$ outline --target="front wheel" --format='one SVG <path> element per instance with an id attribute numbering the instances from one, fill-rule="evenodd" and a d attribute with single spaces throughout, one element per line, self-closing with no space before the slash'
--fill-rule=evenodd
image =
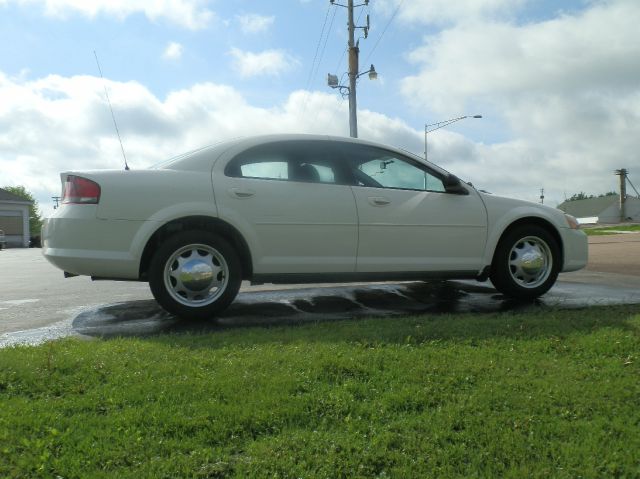
<path id="1" fill-rule="evenodd" d="M 561 263 L 560 247 L 554 237 L 544 228 L 534 225 L 522 225 L 507 233 L 500 241 L 496 249 L 491 269 L 490 279 L 496 288 L 505 295 L 518 299 L 531 300 L 547 292 L 554 284 L 560 271 Z"/>
<path id="2" fill-rule="evenodd" d="M 236 298 L 241 282 L 241 265 L 235 250 L 222 238 L 212 233 L 204 231 L 187 231 L 172 236 L 160 245 L 152 259 L 149 270 L 149 282 L 152 293 L 158 303 L 167 311 L 185 319 L 204 319 L 209 318 L 224 310 Z"/>

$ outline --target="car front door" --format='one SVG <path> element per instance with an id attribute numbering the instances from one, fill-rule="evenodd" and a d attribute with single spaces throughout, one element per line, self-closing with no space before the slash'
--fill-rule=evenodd
<path id="1" fill-rule="evenodd" d="M 255 146 L 238 154 L 228 162 L 214 167 L 213 181 L 220 217 L 232 224 L 242 233 L 251 250 L 255 274 L 301 274 L 354 272 L 357 246 L 357 217 L 354 197 L 342 170 L 336 163 L 336 155 L 330 142 L 319 140 L 298 140 L 277 142 Z"/>
<path id="2" fill-rule="evenodd" d="M 487 232 L 487 221 L 485 208 L 478 194 L 470 187 L 465 195 L 445 192 L 444 176 L 426 165 L 403 155 L 375 147 L 351 144 L 346 144 L 344 148 L 345 160 L 351 170 L 359 220 L 359 234 L 357 264 L 357 272 L 388 272 L 445 271 L 449 272 L 478 271 L 481 267 Z"/>

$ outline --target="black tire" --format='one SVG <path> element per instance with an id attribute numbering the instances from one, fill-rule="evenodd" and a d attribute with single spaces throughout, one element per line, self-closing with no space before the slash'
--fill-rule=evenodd
<path id="1" fill-rule="evenodd" d="M 208 231 L 185 231 L 172 236 L 162 243 L 152 258 L 148 273 L 150 289 L 157 302 L 168 312 L 185 319 L 210 319 L 228 307 L 237 295 L 242 279 L 241 264 L 234 248 L 224 239 Z"/>
<path id="2" fill-rule="evenodd" d="M 532 300 L 546 293 L 554 285 L 561 267 L 561 257 L 560 248 L 556 240 L 548 230 L 536 225 L 521 225 L 508 232 L 501 238 L 495 251 L 491 268 L 490 278 L 496 289 L 505 295 L 520 300 Z"/>

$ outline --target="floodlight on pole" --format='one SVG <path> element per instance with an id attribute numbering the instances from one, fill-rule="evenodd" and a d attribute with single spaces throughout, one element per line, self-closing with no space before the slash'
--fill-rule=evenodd
<path id="1" fill-rule="evenodd" d="M 425 160 L 429 159 L 428 158 L 427 150 L 427 137 L 428 133 L 432 132 L 450 125 L 458 121 L 469 118 L 478 119 L 484 118 L 479 114 L 475 115 L 467 115 L 438 122 L 430 124 L 425 124 Z"/>

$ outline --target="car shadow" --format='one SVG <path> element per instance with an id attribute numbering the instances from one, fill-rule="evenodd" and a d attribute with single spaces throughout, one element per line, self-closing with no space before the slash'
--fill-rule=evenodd
<path id="1" fill-rule="evenodd" d="M 562 291 L 548 293 L 540 299 L 528 302 L 516 301 L 499 294 L 488 285 L 473 282 L 442 281 L 393 284 L 377 284 L 341 287 L 252 292 L 242 292 L 233 304 L 218 318 L 202 321 L 182 320 L 166 312 L 153 300 L 130 301 L 108 305 L 80 313 L 72 322 L 74 333 L 101 338 L 126 337 L 146 337 L 179 333 L 203 333 L 248 328 L 294 327 L 303 324 L 337 321 L 358 321 L 364 318 L 381 317 L 395 318 L 425 314 L 450 321 L 458 321 L 463 316 L 452 316 L 467 313 L 507 313 L 527 311 L 544 313 L 556 310 L 589 306 L 583 302 L 572 301 L 572 295 Z M 511 334 L 493 324 L 486 335 L 498 335 Z M 465 316 L 465 321 L 487 321 L 487 314 L 477 315 Z M 486 334 L 473 327 L 473 338 Z M 548 329 L 545 334 L 559 334 L 559 330 Z M 500 320 L 501 314 L 494 314 L 490 321 Z"/>

